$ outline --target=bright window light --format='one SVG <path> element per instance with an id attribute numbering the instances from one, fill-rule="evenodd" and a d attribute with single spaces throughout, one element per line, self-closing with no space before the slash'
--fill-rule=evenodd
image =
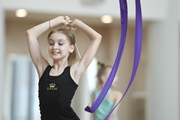
<path id="1" fill-rule="evenodd" d="M 15 12 L 16 16 L 17 17 L 26 17 L 27 15 L 27 11 L 24 9 L 20 9 L 16 10 L 16 14 Z"/>
<path id="2" fill-rule="evenodd" d="M 105 15 L 101 17 L 101 19 L 102 23 L 103 23 L 107 24 L 112 23 L 113 19 L 110 15 Z"/>

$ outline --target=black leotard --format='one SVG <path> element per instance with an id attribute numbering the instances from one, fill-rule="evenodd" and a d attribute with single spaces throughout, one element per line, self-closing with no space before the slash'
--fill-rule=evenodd
<path id="1" fill-rule="evenodd" d="M 70 68 L 69 66 L 64 69 L 63 73 L 57 76 L 50 76 L 49 74 L 52 67 L 49 64 L 45 70 L 39 82 L 39 100 L 40 102 L 39 107 L 40 105 L 41 120 L 80 120 L 76 114 L 71 107 L 71 101 L 78 86 L 73 80 L 70 75 Z"/>

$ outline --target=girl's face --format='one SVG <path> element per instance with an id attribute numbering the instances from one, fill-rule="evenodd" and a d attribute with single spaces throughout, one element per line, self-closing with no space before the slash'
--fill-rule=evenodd
<path id="1" fill-rule="evenodd" d="M 103 82 L 105 83 L 108 78 L 110 73 L 112 69 L 113 68 L 108 67 L 110 68 L 106 68 L 106 71 L 104 75 L 104 79 Z M 118 79 L 118 77 L 119 76 L 115 75 L 112 85 L 114 88 L 116 85 L 116 83 Z"/>
<path id="2" fill-rule="evenodd" d="M 70 53 L 72 53 L 74 49 L 74 45 L 70 45 L 70 43 L 68 37 L 64 34 L 60 32 L 55 32 L 57 33 L 54 33 L 50 36 L 48 41 L 49 45 L 49 54 L 52 59 L 57 61 L 58 60 L 63 60 L 61 59 L 65 58 L 67 59 Z"/>

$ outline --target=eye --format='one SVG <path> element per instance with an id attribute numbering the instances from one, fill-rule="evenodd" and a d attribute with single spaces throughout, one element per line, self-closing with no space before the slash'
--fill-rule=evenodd
<path id="1" fill-rule="evenodd" d="M 49 45 L 54 45 L 54 43 L 53 42 L 49 42 Z"/>
<path id="2" fill-rule="evenodd" d="M 64 44 L 61 42 L 57 44 L 62 45 Z"/>

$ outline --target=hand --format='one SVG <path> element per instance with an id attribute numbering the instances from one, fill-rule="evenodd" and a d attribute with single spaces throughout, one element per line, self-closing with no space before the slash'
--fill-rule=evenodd
<path id="1" fill-rule="evenodd" d="M 71 29 L 76 30 L 79 20 L 77 19 L 71 20 L 71 19 L 67 17 L 68 25 L 72 26 L 71 27 Z"/>
<path id="2" fill-rule="evenodd" d="M 62 24 L 67 25 L 69 20 L 71 19 L 67 16 L 60 16 L 58 17 L 57 18 L 59 22 L 60 20 L 60 24 Z"/>

